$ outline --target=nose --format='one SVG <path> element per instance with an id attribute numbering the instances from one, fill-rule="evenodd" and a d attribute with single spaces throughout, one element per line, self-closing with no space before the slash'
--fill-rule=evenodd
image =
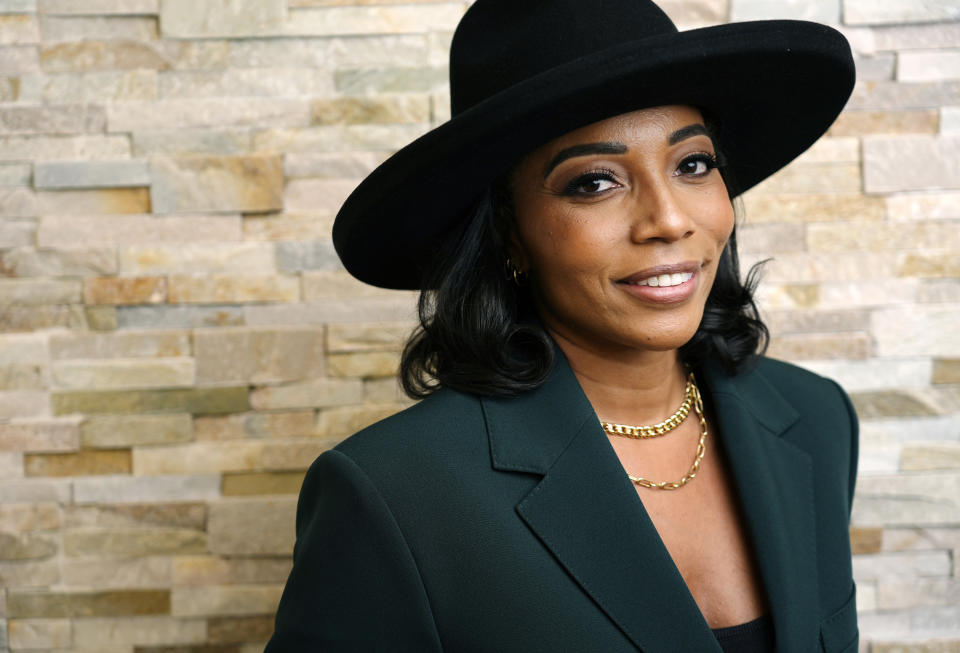
<path id="1" fill-rule="evenodd" d="M 695 229 L 695 222 L 691 216 L 688 205 L 681 201 L 677 191 L 667 179 L 654 180 L 638 189 L 635 200 L 635 209 L 632 213 L 633 219 L 631 226 L 631 241 L 638 243 L 652 241 L 673 242 L 691 236 Z"/>

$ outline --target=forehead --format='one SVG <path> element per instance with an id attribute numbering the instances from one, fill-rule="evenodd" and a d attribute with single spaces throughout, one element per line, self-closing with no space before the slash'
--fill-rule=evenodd
<path id="1" fill-rule="evenodd" d="M 628 145 L 650 139 L 666 138 L 679 128 L 693 124 L 702 124 L 704 120 L 699 110 L 691 106 L 683 105 L 670 105 L 643 109 L 615 116 L 577 129 L 552 140 L 531 153 L 526 157 L 538 159 L 548 157 L 565 148 L 582 143 L 605 142 L 619 142 Z"/>

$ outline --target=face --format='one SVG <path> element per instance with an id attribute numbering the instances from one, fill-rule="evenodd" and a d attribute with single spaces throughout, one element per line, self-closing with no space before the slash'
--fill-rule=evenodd
<path id="1" fill-rule="evenodd" d="M 671 106 L 640 110 L 591 124 L 554 140 L 526 156 L 512 174 L 516 223 L 511 246 L 512 260 L 528 274 L 537 310 L 545 326 L 559 340 L 616 355 L 626 349 L 667 351 L 680 347 L 694 335 L 700 322 L 721 254 L 734 226 L 733 209 L 715 161 L 715 149 L 699 112 L 691 107 Z"/>

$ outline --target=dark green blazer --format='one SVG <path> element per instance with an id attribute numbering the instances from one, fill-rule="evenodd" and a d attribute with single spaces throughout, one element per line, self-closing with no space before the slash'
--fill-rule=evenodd
<path id="1" fill-rule="evenodd" d="M 317 459 L 306 476 L 299 501 L 294 566 L 281 601 L 268 653 L 317 651 L 480 652 L 720 653 L 719 646 L 656 531 L 565 359 L 560 354 L 552 374 L 543 387 L 513 399 L 492 399 L 446 390 L 353 436 Z M 698 380 L 714 415 L 728 457 L 773 618 L 778 653 L 855 653 L 858 636 L 848 534 L 849 513 L 856 473 L 857 422 L 848 398 L 835 383 L 790 365 L 763 358 L 752 370 L 730 377 L 713 365 L 699 371 Z"/>

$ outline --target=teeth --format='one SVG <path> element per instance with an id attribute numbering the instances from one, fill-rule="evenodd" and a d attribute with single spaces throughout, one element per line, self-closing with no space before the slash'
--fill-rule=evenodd
<path id="1" fill-rule="evenodd" d="M 693 273 L 675 273 L 673 274 L 665 274 L 654 276 L 639 282 L 635 285 L 643 286 L 660 287 L 678 286 L 692 279 Z"/>

